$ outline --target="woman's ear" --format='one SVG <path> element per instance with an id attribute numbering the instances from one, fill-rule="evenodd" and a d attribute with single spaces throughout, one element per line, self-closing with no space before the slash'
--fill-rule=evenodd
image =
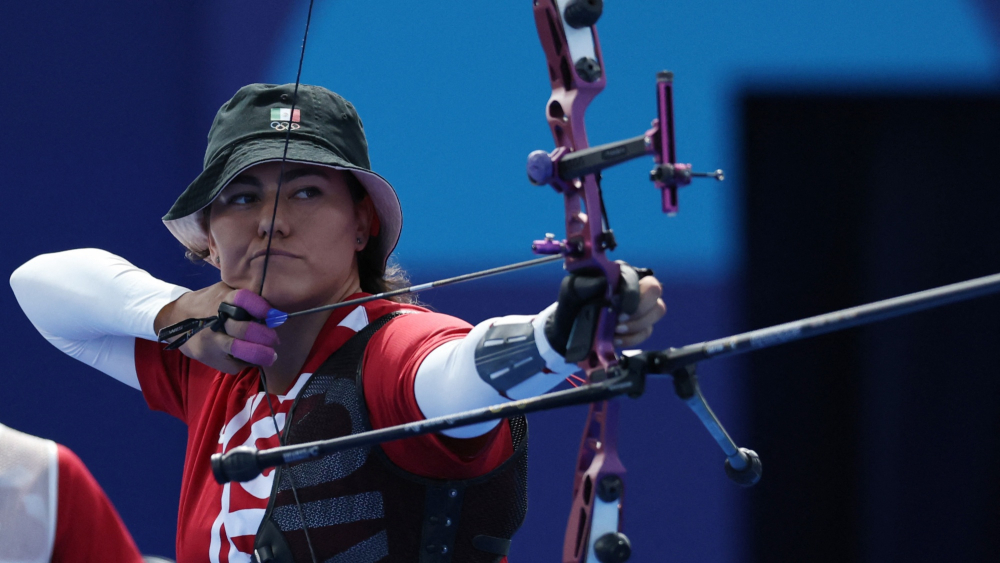
<path id="1" fill-rule="evenodd" d="M 203 228 L 207 234 L 208 242 L 208 255 L 203 260 L 221 271 L 221 259 L 209 225 L 209 215 L 211 207 L 210 205 L 203 210 L 201 219 Z"/>
<path id="2" fill-rule="evenodd" d="M 203 260 L 221 271 L 221 259 L 210 231 L 209 230 L 208 241 L 208 255 Z"/>
<path id="3" fill-rule="evenodd" d="M 371 228 L 375 214 L 375 208 L 370 196 L 366 195 L 355 207 L 355 216 L 357 227 L 355 240 L 356 246 L 356 251 L 360 251 L 364 249 L 367 244 L 371 234 Z"/>

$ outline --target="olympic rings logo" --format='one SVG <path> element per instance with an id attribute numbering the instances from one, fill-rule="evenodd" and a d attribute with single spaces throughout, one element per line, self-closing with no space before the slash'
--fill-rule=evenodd
<path id="1" fill-rule="evenodd" d="M 300 124 L 296 123 L 290 123 L 287 121 L 274 121 L 270 123 L 270 127 L 278 131 L 284 131 L 288 130 L 290 125 L 291 130 L 296 130 L 300 128 Z"/>

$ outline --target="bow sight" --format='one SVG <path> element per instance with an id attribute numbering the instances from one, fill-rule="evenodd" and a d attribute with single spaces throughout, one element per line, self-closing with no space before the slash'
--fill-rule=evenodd
<path id="1" fill-rule="evenodd" d="M 559 193 L 581 188 L 572 181 L 636 158 L 652 155 L 656 164 L 650 173 L 650 179 L 662 193 L 662 208 L 664 213 L 675 214 L 679 206 L 677 193 L 679 188 L 690 184 L 693 178 L 713 178 L 719 181 L 724 180 L 724 172 L 720 169 L 713 172 L 693 172 L 690 164 L 676 163 L 672 94 L 673 84 L 673 72 L 663 70 L 657 74 L 657 117 L 652 121 L 651 128 L 642 135 L 632 138 L 569 152 L 565 147 L 560 147 L 550 153 L 542 150 L 533 151 L 528 155 L 527 171 L 529 180 L 536 185 L 550 185 Z M 548 245 L 537 248 L 537 253 L 550 254 L 552 246 Z"/>

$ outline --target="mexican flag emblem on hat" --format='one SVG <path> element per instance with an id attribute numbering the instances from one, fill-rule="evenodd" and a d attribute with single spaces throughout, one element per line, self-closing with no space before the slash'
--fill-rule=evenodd
<path id="1" fill-rule="evenodd" d="M 294 123 L 300 123 L 301 114 L 300 109 L 295 109 L 293 113 L 292 108 L 271 108 L 270 113 L 270 121 L 290 121 Z"/>

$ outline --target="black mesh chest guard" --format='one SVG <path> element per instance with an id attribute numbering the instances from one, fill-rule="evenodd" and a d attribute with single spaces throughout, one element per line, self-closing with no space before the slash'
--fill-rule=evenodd
<path id="1" fill-rule="evenodd" d="M 524 417 L 510 420 L 514 454 L 490 473 L 471 480 L 451 481 L 427 479 L 406 472 L 391 462 L 380 447 L 348 450 L 333 455 L 276 469 L 269 505 L 255 540 L 256 559 L 261 563 L 311 562 L 311 557 L 292 490 L 294 482 L 317 560 L 344 563 L 497 563 L 507 552 L 513 535 L 523 522 L 527 507 L 527 425 Z M 363 395 L 362 364 L 365 348 L 373 334 L 403 312 L 395 312 L 375 320 L 332 354 L 305 384 L 292 406 L 282 436 L 281 444 L 296 444 L 360 433 L 371 429 Z"/>

